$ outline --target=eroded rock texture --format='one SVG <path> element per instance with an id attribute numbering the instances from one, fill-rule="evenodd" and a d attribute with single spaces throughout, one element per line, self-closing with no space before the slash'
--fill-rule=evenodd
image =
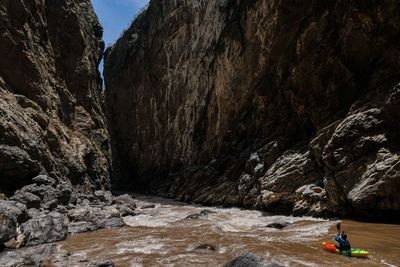
<path id="1" fill-rule="evenodd" d="M 47 174 L 56 179 L 70 182 L 78 188 L 87 189 L 109 187 L 108 138 L 102 105 L 102 81 L 97 68 L 104 46 L 102 39 L 102 30 L 89 0 L 0 0 L 0 184 L 0 191 L 9 194 L 25 185 L 33 183 L 31 179 L 41 173 Z"/>
<path id="2" fill-rule="evenodd" d="M 151 0 L 147 11 L 143 12 L 115 45 L 107 51 L 105 72 L 106 82 L 106 99 L 111 133 L 116 184 L 132 184 L 135 189 L 145 188 L 163 195 L 210 204 L 241 205 L 286 213 L 325 215 L 340 214 L 370 216 L 398 215 L 400 210 L 400 132 L 398 128 L 400 85 L 396 85 L 400 80 L 400 3 L 394 0 L 376 1 L 353 0 L 325 1 L 242 0 L 174 1 Z"/>

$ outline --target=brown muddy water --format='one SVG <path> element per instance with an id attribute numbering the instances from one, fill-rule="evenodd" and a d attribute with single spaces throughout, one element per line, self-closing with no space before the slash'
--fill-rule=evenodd
<path id="1" fill-rule="evenodd" d="M 321 242 L 333 242 L 336 231 L 335 225 L 339 221 L 330 221 L 306 217 L 299 218 L 282 216 L 269 216 L 259 211 L 252 211 L 233 208 L 225 209 L 196 206 L 153 197 L 137 197 L 142 201 L 156 204 L 156 208 L 143 210 L 143 214 L 133 217 L 128 217 L 124 220 L 129 226 L 117 229 L 108 229 L 70 236 L 66 241 L 61 242 L 67 251 L 74 256 L 89 260 L 112 259 L 117 266 L 221 266 L 236 256 L 250 251 L 269 261 L 288 266 L 400 266 L 400 225 L 376 224 L 351 221 L 342 221 L 342 227 L 347 232 L 353 248 L 360 248 L 370 251 L 369 259 L 359 259 L 333 254 L 322 250 Z M 290 222 L 290 226 L 281 230 L 272 229 L 264 226 L 273 222 Z M 189 214 L 197 213 L 204 209 L 216 212 L 197 219 L 185 219 Z M 215 251 L 211 250 L 195 250 L 201 244 L 207 244 L 215 247 Z"/>

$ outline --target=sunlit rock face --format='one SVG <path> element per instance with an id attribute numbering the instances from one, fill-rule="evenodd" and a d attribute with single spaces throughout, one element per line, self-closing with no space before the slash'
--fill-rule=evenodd
<path id="1" fill-rule="evenodd" d="M 344 214 L 380 217 L 399 212 L 400 208 L 400 142 L 398 124 L 400 86 L 395 86 L 400 80 L 400 5 L 398 1 L 313 1 L 251 0 L 171 1 L 151 0 L 147 10 L 137 17 L 131 26 L 107 52 L 105 65 L 106 99 L 113 154 L 113 164 L 116 186 L 130 186 L 134 189 L 145 189 L 162 195 L 209 204 L 239 205 L 286 213 L 324 215 Z"/>
<path id="2" fill-rule="evenodd" d="M 41 173 L 66 182 L 86 190 L 109 187 L 108 138 L 102 104 L 102 81 L 97 68 L 103 53 L 102 30 L 89 0 L 0 0 L 0 162 L 0 192 L 10 194 L 24 185 L 32 183 L 32 178 Z"/>

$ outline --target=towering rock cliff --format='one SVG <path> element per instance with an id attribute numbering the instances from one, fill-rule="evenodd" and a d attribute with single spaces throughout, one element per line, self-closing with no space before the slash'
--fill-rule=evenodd
<path id="1" fill-rule="evenodd" d="M 147 190 L 179 199 L 210 204 L 240 205 L 274 211 L 298 214 L 383 216 L 400 215 L 400 132 L 398 125 L 400 106 L 400 58 L 400 3 L 394 0 L 377 1 L 353 0 L 323 1 L 246 0 L 174 1 L 151 0 L 148 9 L 138 16 L 131 26 L 107 52 L 105 65 L 106 99 L 111 135 L 116 186 L 130 184 L 133 189 Z"/>
<path id="2" fill-rule="evenodd" d="M 109 187 L 108 138 L 102 104 L 102 80 L 97 68 L 103 53 L 102 30 L 89 0 L 0 0 L 0 193 L 10 194 L 17 189 L 32 182 L 32 178 L 39 174 L 46 174 L 60 181 L 64 181 L 84 190 Z"/>

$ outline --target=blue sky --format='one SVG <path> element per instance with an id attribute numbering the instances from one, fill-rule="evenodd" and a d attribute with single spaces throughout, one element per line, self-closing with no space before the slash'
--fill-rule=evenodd
<path id="1" fill-rule="evenodd" d="M 128 27 L 133 18 L 138 14 L 141 9 L 147 5 L 148 0 L 92 0 L 93 5 L 101 23 L 104 29 L 104 34 L 103 38 L 105 42 L 106 46 L 108 46 L 116 41 L 121 34 L 124 29 Z M 102 70 L 103 67 L 101 63 L 100 69 Z"/>

